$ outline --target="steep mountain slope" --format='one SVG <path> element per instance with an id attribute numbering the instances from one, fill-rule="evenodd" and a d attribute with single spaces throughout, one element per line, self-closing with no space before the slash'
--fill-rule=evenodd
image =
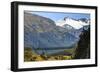
<path id="1" fill-rule="evenodd" d="M 27 29 L 33 31 L 35 32 L 33 33 L 38 32 L 45 32 L 50 31 L 55 28 L 56 24 L 55 26 L 54 20 L 53 22 L 51 19 L 39 16 L 39 15 L 32 14 L 24 12 L 24 26 L 26 31 Z"/>
<path id="2" fill-rule="evenodd" d="M 78 38 L 81 38 L 79 37 L 81 33 L 85 30 L 89 30 L 87 29 L 90 28 L 90 25 L 85 25 L 87 26 L 83 26 L 82 28 L 72 31 L 70 31 L 68 32 Z"/>

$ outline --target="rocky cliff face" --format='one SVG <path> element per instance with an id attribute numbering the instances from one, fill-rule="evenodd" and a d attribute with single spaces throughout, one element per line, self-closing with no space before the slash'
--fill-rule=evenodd
<path id="1" fill-rule="evenodd" d="M 38 15 L 27 13 L 25 11 L 24 16 L 24 47 L 29 47 L 33 49 L 41 48 L 44 49 L 50 49 L 54 48 L 52 49 L 56 48 L 56 49 L 60 48 L 64 49 L 62 48 L 67 48 L 75 46 L 75 45 L 78 40 L 75 36 L 65 31 L 65 29 L 61 27 L 57 26 L 56 25 L 54 21 L 48 18 L 43 17 Z"/>

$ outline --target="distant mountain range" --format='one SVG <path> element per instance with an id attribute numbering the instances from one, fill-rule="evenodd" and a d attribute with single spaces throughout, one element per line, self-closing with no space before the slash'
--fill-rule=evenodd
<path id="1" fill-rule="evenodd" d="M 55 49 L 61 49 L 65 48 L 64 49 L 75 47 L 79 39 L 79 34 L 80 34 L 84 26 L 85 26 L 88 26 L 89 25 L 88 21 L 86 22 L 80 21 L 79 19 L 79 21 L 68 18 L 65 18 L 65 20 L 63 20 L 59 22 L 59 21 L 55 23 L 54 21 L 48 18 L 34 14 L 29 13 L 25 12 L 24 13 L 24 47 L 29 47 L 33 49 L 34 50 L 41 48 L 42 49 L 50 49 L 48 50 L 52 49 L 50 50 Z M 74 22 L 73 23 L 72 25 L 70 21 Z M 77 25 L 74 24 L 77 23 Z M 83 26 L 81 24 L 85 25 Z"/>
<path id="2" fill-rule="evenodd" d="M 78 29 L 82 28 L 82 27 L 90 24 L 90 20 L 85 18 L 78 19 L 78 20 L 68 17 L 64 17 L 64 19 L 59 19 L 61 20 L 56 21 L 56 25 L 61 27 L 66 28 L 66 26 L 68 30 L 68 28 L 72 30 L 73 29 Z"/>
<path id="3" fill-rule="evenodd" d="M 87 30 L 90 25 L 90 19 L 82 18 L 77 20 L 72 18 L 67 17 L 63 17 L 65 18 L 57 21 L 56 20 L 56 25 L 61 27 L 65 29 L 66 32 L 68 32 L 78 38 L 79 38 L 79 36 L 83 30 L 83 28 L 86 28 L 87 26 Z"/>

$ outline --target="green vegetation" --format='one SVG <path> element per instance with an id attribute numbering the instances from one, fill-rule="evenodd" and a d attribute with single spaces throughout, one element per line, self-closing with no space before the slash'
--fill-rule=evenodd
<path id="1" fill-rule="evenodd" d="M 74 49 L 67 49 L 62 52 L 57 53 L 52 55 L 48 55 L 44 54 L 40 55 L 35 53 L 35 51 L 34 51 L 30 48 L 25 48 L 24 51 L 24 60 L 25 62 L 36 61 L 47 61 L 45 60 L 49 61 L 52 60 L 50 61 L 55 60 L 71 60 L 73 57 Z"/>
<path id="2" fill-rule="evenodd" d="M 71 48 L 73 49 L 68 49 L 63 51 L 70 53 L 71 55 L 71 59 L 73 59 L 75 55 L 76 48 Z"/>
<path id="3" fill-rule="evenodd" d="M 68 52 L 72 54 L 76 51 L 75 50 L 74 48 L 70 49 L 67 49 L 63 51 Z"/>

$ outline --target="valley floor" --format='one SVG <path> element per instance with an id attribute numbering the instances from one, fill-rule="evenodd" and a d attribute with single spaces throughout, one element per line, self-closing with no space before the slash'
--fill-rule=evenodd
<path id="1" fill-rule="evenodd" d="M 67 49 L 61 52 L 60 52 L 50 55 L 43 54 L 43 55 L 36 54 L 35 51 L 31 50 L 33 49 L 25 48 L 24 53 L 24 60 L 25 62 L 36 61 L 48 61 L 52 60 L 50 61 L 55 60 L 69 60 L 73 59 L 75 49 L 74 48 L 70 49 Z"/>

